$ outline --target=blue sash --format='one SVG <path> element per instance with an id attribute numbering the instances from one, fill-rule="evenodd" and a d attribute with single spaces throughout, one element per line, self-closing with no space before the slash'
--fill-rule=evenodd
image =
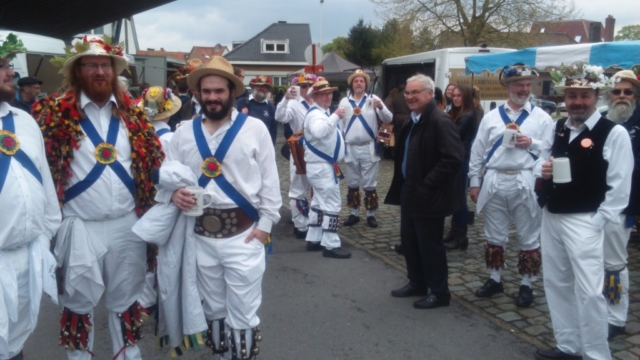
<path id="1" fill-rule="evenodd" d="M 212 154 L 202 129 L 202 117 L 200 116 L 193 120 L 193 128 L 195 140 L 200 154 L 204 161 L 209 158 L 214 158 L 223 165 L 225 156 L 238 133 L 244 124 L 248 116 L 239 112 L 236 120 L 224 136 L 214 155 Z M 213 179 L 220 189 L 239 207 L 251 218 L 257 223 L 259 220 L 259 213 L 243 195 L 229 183 L 222 172 L 220 174 L 212 178 L 205 175 L 204 173 L 200 175 L 198 183 L 204 189 Z"/>
<path id="2" fill-rule="evenodd" d="M 9 170 L 11 159 L 14 158 L 42 184 L 43 182 L 41 174 L 35 165 L 29 157 L 21 148 L 13 155 L 8 155 L 0 152 L 0 192 L 1 192 L 5 182 Z M 2 118 L 3 130 L 12 133 L 15 137 L 15 127 L 13 115 L 10 110 L 9 113 Z"/>
<path id="3" fill-rule="evenodd" d="M 172 131 L 168 128 L 163 128 L 157 131 L 156 132 L 157 136 L 160 137 L 166 134 L 171 132 Z"/>
<path id="4" fill-rule="evenodd" d="M 110 167 L 127 188 L 135 199 L 135 184 L 133 179 L 127 172 L 120 162 L 117 159 L 109 164 L 103 164 L 97 161 L 93 168 L 85 178 L 72 186 L 65 191 L 65 203 L 70 201 L 82 193 L 94 184 L 99 178 L 108 165 Z M 96 148 L 105 142 L 99 134 L 91 122 L 88 118 L 82 118 L 79 122 L 84 132 Z M 114 147 L 116 143 L 119 129 L 120 120 L 112 115 L 109 125 L 106 143 Z"/>
<path id="5" fill-rule="evenodd" d="M 505 124 L 505 126 L 510 124 L 515 123 L 519 128 L 528 117 L 530 113 L 535 107 L 532 103 L 530 112 L 524 111 L 522 112 L 515 122 L 513 122 L 507 115 L 504 109 L 504 105 L 502 105 L 498 108 L 500 116 Z M 496 143 L 495 142 L 486 159 L 485 164 L 486 166 L 489 162 L 489 161 L 495 152 L 501 145 L 503 141 L 503 137 L 500 137 Z M 529 152 L 529 154 L 534 158 L 532 159 L 537 160 L 537 156 Z"/>
<path id="6" fill-rule="evenodd" d="M 309 143 L 304 136 L 301 137 L 300 142 L 302 144 L 306 144 L 307 148 L 313 153 L 333 166 L 334 170 L 334 179 L 337 184 L 339 179 L 345 179 L 339 168 L 337 163 L 339 155 L 340 147 L 340 130 L 337 129 L 337 138 L 334 153 L 332 157 L 322 152 L 318 149 Z M 315 106 L 313 106 L 308 110 L 307 114 L 314 110 L 322 111 Z"/>
<path id="7" fill-rule="evenodd" d="M 359 119 L 364 128 L 371 138 L 373 139 L 375 148 L 376 154 L 380 155 L 380 149 L 378 144 L 376 141 L 376 136 L 371 128 L 366 121 L 362 113 L 359 116 L 353 115 L 349 122 L 349 123 L 345 132 L 345 139 L 352 125 L 356 119 Z M 361 109 L 361 112 L 367 98 L 366 94 L 357 106 L 355 101 L 351 99 L 348 100 L 354 110 L 357 107 Z M 345 151 L 347 150 L 345 147 Z M 375 113 L 375 108 L 374 111 Z"/>
<path id="8" fill-rule="evenodd" d="M 302 100 L 300 103 L 304 106 L 307 111 L 308 109 L 309 111 L 310 107 L 306 101 L 307 100 Z"/>

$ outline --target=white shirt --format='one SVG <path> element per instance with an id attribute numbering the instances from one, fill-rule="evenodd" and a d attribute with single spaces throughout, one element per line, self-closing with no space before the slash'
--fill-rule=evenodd
<path id="1" fill-rule="evenodd" d="M 194 105 L 195 113 L 195 114 L 199 114 L 201 109 L 201 105 L 195 96 L 194 94 L 191 99 Z"/>
<path id="2" fill-rule="evenodd" d="M 48 239 L 52 238 L 61 224 L 61 215 L 57 197 L 52 178 L 47 161 L 42 134 L 38 125 L 29 114 L 21 110 L 10 106 L 5 102 L 0 102 L 0 119 L 12 112 L 15 126 L 15 133 L 20 143 L 20 149 L 26 153 L 39 171 L 43 181 L 43 185 L 15 159 L 11 159 L 9 169 L 0 196 L 0 250 L 6 250 L 15 249 L 26 245 L 43 235 Z"/>
<path id="3" fill-rule="evenodd" d="M 159 137 L 163 150 L 166 151 L 172 138 L 174 133 L 170 131 L 167 133 L 166 133 Z M 157 132 L 162 129 L 168 129 L 170 130 L 170 126 L 166 123 L 162 121 L 152 121 L 153 126 L 156 131 Z"/>
<path id="4" fill-rule="evenodd" d="M 362 109 L 362 115 L 373 132 L 374 137 L 377 136 L 378 130 L 378 118 L 385 123 L 391 123 L 393 115 L 382 102 L 383 109 L 378 109 L 372 104 L 376 100 L 381 100 L 375 95 L 365 95 L 366 99 Z M 351 120 L 352 119 L 345 116 L 342 120 L 340 125 L 345 137 L 345 142 L 348 144 L 362 144 L 374 141 L 376 139 L 371 137 L 360 120 L 356 118 L 347 132 L 347 129 Z M 353 108 L 349 100 L 353 100 L 357 105 L 363 100 L 357 101 L 350 95 L 340 100 L 339 107 L 345 108 L 349 107 Z M 372 98 L 370 106 L 368 103 L 371 97 Z"/>
<path id="5" fill-rule="evenodd" d="M 100 220 L 117 218 L 135 210 L 135 201 L 128 189 L 110 166 L 107 166 L 94 184 L 72 200 L 64 204 L 63 209 L 64 216 L 76 216 L 84 220 Z M 72 174 L 67 189 L 78 182 L 86 178 L 97 162 L 94 153 L 95 147 L 90 138 L 86 136 L 80 140 L 79 149 L 74 149 L 74 158 L 70 166 Z M 101 109 L 82 92 L 80 100 L 81 107 L 103 140 L 106 141 L 108 129 L 112 114 L 112 106 L 116 107 L 116 100 L 113 94 L 108 104 Z M 132 176 L 131 168 L 132 162 L 130 145 L 127 127 L 121 120 L 115 146 L 117 154 L 117 161 L 121 163 L 128 175 Z"/>
<path id="6" fill-rule="evenodd" d="M 539 107 L 535 107 L 531 112 L 531 104 L 527 102 L 516 112 L 505 103 L 505 111 L 508 117 L 514 122 L 524 110 L 530 114 L 520 127 L 520 133 L 531 138 L 532 143 L 529 149 L 498 147 L 491 158 L 489 164 L 485 164 L 486 158 L 496 142 L 503 137 L 506 126 L 501 117 L 498 107 L 485 115 L 481 122 L 471 150 L 469 169 L 470 187 L 480 187 L 483 167 L 505 170 L 528 169 L 533 169 L 535 161 L 531 154 L 540 157 L 549 152 L 553 141 L 554 123 L 551 117 Z"/>
<path id="7" fill-rule="evenodd" d="M 342 136 L 342 132 L 337 130 L 337 125 L 340 119 L 335 113 L 329 116 L 326 109 L 321 108 L 316 105 L 317 109 L 309 112 L 305 118 L 304 123 L 304 136 L 307 142 L 324 154 L 333 157 L 338 139 L 339 137 L 340 147 L 339 154 L 336 162 L 340 161 L 344 158 L 345 148 L 344 140 Z M 304 145 L 305 149 L 304 158 L 305 162 L 316 163 L 326 163 L 328 162 L 310 151 L 305 141 Z"/>
<path id="8" fill-rule="evenodd" d="M 222 162 L 222 172 L 229 183 L 245 197 L 258 211 L 260 218 L 257 228 L 266 232 L 271 232 L 272 225 L 278 222 L 280 218 L 279 209 L 282 204 L 279 180 L 274 151 L 270 135 L 264 124 L 261 120 L 249 116 L 245 123 L 235 138 Z M 182 126 L 177 129 L 166 152 L 166 162 L 173 160 L 177 161 L 191 168 L 199 179 L 202 172 L 203 159 L 197 147 L 193 129 L 193 120 L 183 122 Z M 214 154 L 228 130 L 236 120 L 238 112 L 233 110 L 231 119 L 211 135 L 204 125 L 200 124 L 212 154 Z M 238 207 L 219 187 L 212 179 L 204 189 L 212 195 L 214 200 L 212 207 L 221 209 Z"/>
<path id="9" fill-rule="evenodd" d="M 303 99 L 304 100 L 299 101 L 295 99 L 290 100 L 283 98 L 276 108 L 275 117 L 278 122 L 285 123 L 289 123 L 294 133 L 302 130 L 304 120 L 308 111 L 301 101 L 303 101 L 312 107 L 313 102 L 310 103 Z"/>
<path id="10" fill-rule="evenodd" d="M 610 189 L 605 194 L 605 199 L 601 204 L 596 213 L 592 218 L 592 223 L 600 229 L 604 228 L 607 222 L 618 224 L 620 220 L 619 216 L 624 209 L 628 206 L 631 188 L 632 174 L 634 167 L 634 160 L 630 138 L 626 129 L 619 125 L 615 125 L 607 137 L 603 149 L 603 159 L 609 163 L 606 176 L 606 182 Z M 570 133 L 569 142 L 573 141 L 581 132 L 588 128 L 590 131 L 594 127 L 601 117 L 599 112 L 595 111 L 585 122 L 575 127 L 570 118 L 565 123 L 565 128 L 570 129 Z M 541 170 L 542 164 L 548 160 L 550 153 L 547 153 L 536 162 L 535 174 L 541 174 Z"/>

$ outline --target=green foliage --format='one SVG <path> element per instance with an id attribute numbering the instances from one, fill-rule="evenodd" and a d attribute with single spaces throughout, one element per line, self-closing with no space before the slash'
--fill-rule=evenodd
<path id="1" fill-rule="evenodd" d="M 360 66 L 367 66 L 378 65 L 382 60 L 374 55 L 373 51 L 379 44 L 381 34 L 380 30 L 369 25 L 365 25 L 362 17 L 355 26 L 351 27 L 348 37 L 349 47 L 345 52 L 345 55 L 348 60 Z"/>
<path id="2" fill-rule="evenodd" d="M 341 36 L 335 38 L 329 43 L 322 46 L 323 53 L 335 52 L 335 53 L 344 58 L 346 58 L 345 51 L 347 51 L 349 47 L 349 40 L 345 37 Z"/>
<path id="3" fill-rule="evenodd" d="M 628 25 L 621 28 L 621 29 L 616 35 L 614 39 L 615 41 L 634 40 L 640 40 L 640 24 L 636 25 Z"/>
<path id="4" fill-rule="evenodd" d="M 18 39 L 16 35 L 12 33 L 9 33 L 4 41 L 0 41 L 0 59 L 5 58 L 11 56 L 17 52 L 23 52 L 27 51 L 22 41 Z"/>

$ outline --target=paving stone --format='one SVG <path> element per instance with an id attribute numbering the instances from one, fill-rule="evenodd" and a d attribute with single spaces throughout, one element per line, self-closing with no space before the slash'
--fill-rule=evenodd
<path id="1" fill-rule="evenodd" d="M 538 325 L 534 326 L 530 326 L 523 330 L 526 332 L 532 335 L 536 336 L 542 333 L 544 333 L 548 331 L 548 330 L 549 329 L 542 325 Z"/>
<path id="2" fill-rule="evenodd" d="M 523 310 L 519 310 L 518 313 L 523 316 L 530 318 L 531 317 L 536 317 L 543 314 L 541 312 L 535 309 L 527 309 Z"/>
<path id="3" fill-rule="evenodd" d="M 488 308 L 483 309 L 488 313 L 495 315 L 504 311 L 495 307 L 488 307 Z"/>
<path id="4" fill-rule="evenodd" d="M 633 336 L 626 338 L 626 341 L 632 344 L 636 345 L 640 345 L 640 335 L 637 335 Z"/>
<path id="5" fill-rule="evenodd" d="M 614 355 L 617 359 L 624 360 L 638 360 L 638 356 L 631 353 L 627 351 L 619 351 L 621 352 L 614 353 Z"/>
<path id="6" fill-rule="evenodd" d="M 463 279 L 459 278 L 449 278 L 448 280 L 448 284 L 451 285 L 456 285 L 461 284 L 465 282 Z"/>
<path id="7" fill-rule="evenodd" d="M 500 309 L 507 311 L 515 311 L 519 308 L 514 304 L 510 303 L 505 303 L 507 304 L 503 304 L 498 306 L 496 306 Z"/>
<path id="8" fill-rule="evenodd" d="M 632 346 L 632 345 L 628 343 L 628 342 L 621 339 L 617 339 L 609 342 L 609 347 L 614 351 L 619 351 L 627 349 Z"/>
<path id="9" fill-rule="evenodd" d="M 496 316 L 501 319 L 508 322 L 519 320 L 521 319 L 521 316 L 514 312 L 505 312 L 503 313 L 497 314 Z"/>

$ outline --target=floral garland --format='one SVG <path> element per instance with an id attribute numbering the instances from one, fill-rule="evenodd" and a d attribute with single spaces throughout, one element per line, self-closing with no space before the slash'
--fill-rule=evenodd
<path id="1" fill-rule="evenodd" d="M 108 35 L 103 35 L 103 39 L 95 38 L 88 39 L 87 34 L 81 39 L 74 39 L 71 43 L 72 47 L 65 48 L 65 57 L 57 56 L 53 57 L 50 61 L 55 67 L 62 68 L 65 62 L 75 55 L 89 51 L 91 48 L 91 44 L 99 44 L 108 55 L 114 55 L 123 57 L 123 53 L 124 41 L 116 45 L 112 44 L 112 40 Z"/>
<path id="2" fill-rule="evenodd" d="M 59 98 L 50 97 L 38 101 L 34 106 L 33 115 L 40 125 L 43 134 L 48 161 L 59 201 L 61 207 L 64 201 L 64 190 L 69 183 L 69 179 L 72 175 L 71 168 L 71 163 L 74 159 L 73 149 L 79 150 L 81 141 L 85 136 L 79 123 L 82 114 L 78 109 L 77 98 L 71 90 Z M 132 173 L 135 185 L 135 210 L 138 216 L 143 215 L 154 203 L 155 189 L 152 181 L 154 171 L 159 168 L 164 157 L 159 140 L 152 125 L 140 108 L 136 107 L 128 97 L 124 97 L 126 113 L 119 113 L 127 128 L 132 155 Z"/>
<path id="3" fill-rule="evenodd" d="M 604 69 L 599 66 L 592 66 L 581 62 L 571 65 L 566 65 L 562 63 L 559 70 L 553 69 L 551 70 L 550 74 L 554 81 L 556 87 L 560 86 L 571 87 L 591 87 L 593 90 L 611 86 L 611 80 L 604 75 Z"/>
<path id="4" fill-rule="evenodd" d="M 293 78 L 291 82 L 292 86 L 300 83 L 310 83 L 312 84 L 316 82 L 318 78 L 315 74 L 308 74 L 302 73 L 298 76 Z"/>

